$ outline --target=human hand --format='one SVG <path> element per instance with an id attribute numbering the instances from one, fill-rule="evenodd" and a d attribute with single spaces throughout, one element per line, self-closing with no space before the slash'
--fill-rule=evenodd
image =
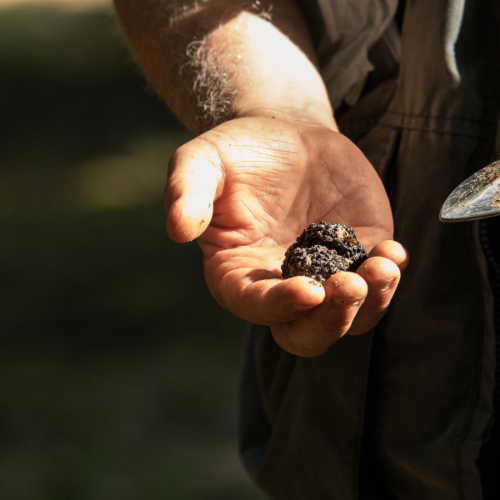
<path id="1" fill-rule="evenodd" d="M 168 234 L 177 242 L 186 242 L 197 238 L 203 253 L 206 280 L 211 293 L 222 306 L 252 323 L 269 325 L 277 343 L 290 353 L 308 357 L 318 356 L 345 334 L 359 335 L 374 327 L 385 313 L 400 279 L 400 271 L 407 265 L 408 255 L 403 247 L 392 240 L 392 218 L 389 203 L 381 182 L 373 167 L 355 145 L 339 133 L 326 128 L 284 119 L 246 117 L 224 123 L 179 148 L 171 159 L 165 195 Z M 369 253 L 369 257 L 356 273 L 347 272 L 337 273 L 322 285 L 308 277 L 281 278 L 281 265 L 285 251 L 308 224 L 322 220 L 350 225 Z"/>

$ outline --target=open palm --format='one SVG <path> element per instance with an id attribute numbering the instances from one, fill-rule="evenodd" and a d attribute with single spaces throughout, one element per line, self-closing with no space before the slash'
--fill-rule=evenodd
<path id="1" fill-rule="evenodd" d="M 235 314 L 253 323 L 269 325 L 277 342 L 290 352 L 304 356 L 319 355 L 345 333 L 363 333 L 376 325 L 388 306 L 407 260 L 406 250 L 392 240 L 392 217 L 385 191 L 373 167 L 355 145 L 339 133 L 323 128 L 268 118 L 243 118 L 225 123 L 188 143 L 177 151 L 171 161 L 165 199 L 168 212 L 167 229 L 173 239 L 180 242 L 197 238 L 203 252 L 206 279 L 210 290 L 219 303 Z M 322 220 L 352 226 L 367 250 L 371 250 L 370 257 L 356 273 L 338 273 L 322 286 L 309 278 L 299 276 L 283 281 L 280 270 L 285 251 L 308 224 Z"/>

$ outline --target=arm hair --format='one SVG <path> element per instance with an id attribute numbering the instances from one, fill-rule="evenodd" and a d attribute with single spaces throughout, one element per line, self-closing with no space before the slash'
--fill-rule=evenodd
<path id="1" fill-rule="evenodd" d="M 270 101 L 279 104 L 280 96 L 273 100 L 274 87 L 262 84 L 275 80 L 277 90 L 303 78 L 299 72 L 281 83 L 284 71 L 273 72 L 273 60 L 271 64 L 263 58 L 269 50 L 253 33 L 255 24 L 262 31 L 261 23 L 269 24 L 265 36 L 273 35 L 274 31 L 280 31 L 280 37 L 276 38 L 276 45 L 283 45 L 292 56 L 288 65 L 293 72 L 296 65 L 294 51 L 304 59 L 308 58 L 308 63 L 314 73 L 314 53 L 308 32 L 300 13 L 293 0 L 257 0 L 252 2 L 237 0 L 114 0 L 117 12 L 134 57 L 152 86 L 190 130 L 196 134 L 211 128 L 224 121 L 242 115 L 238 102 L 247 99 L 259 100 L 258 91 L 259 86 L 267 93 Z M 237 24 L 243 13 L 248 13 L 245 23 Z M 288 106 L 290 99 L 288 95 L 282 102 Z M 258 103 L 251 103 L 250 108 L 259 108 Z M 241 53 L 245 57 L 243 63 L 239 58 Z M 281 55 L 277 46 L 277 59 Z M 249 16 L 258 20 L 248 21 Z M 242 32 L 237 31 L 239 25 Z"/>

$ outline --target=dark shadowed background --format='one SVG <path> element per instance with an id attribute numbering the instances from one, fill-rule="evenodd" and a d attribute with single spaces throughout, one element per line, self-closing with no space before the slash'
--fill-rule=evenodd
<path id="1" fill-rule="evenodd" d="M 111 9 L 104 0 L 80 6 L 78 0 L 50 3 L 0 0 L 0 500 L 253 500 L 264 499 L 247 477 L 237 455 L 236 432 L 237 389 L 243 346 L 245 324 L 217 306 L 204 285 L 200 254 L 196 243 L 176 245 L 165 236 L 162 197 L 168 158 L 190 136 L 146 86 L 125 47 Z"/>

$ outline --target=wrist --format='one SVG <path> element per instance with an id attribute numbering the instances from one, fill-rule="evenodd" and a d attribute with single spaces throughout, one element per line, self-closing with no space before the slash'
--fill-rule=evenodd
<path id="1" fill-rule="evenodd" d="M 309 126 L 326 128 L 339 133 L 339 131 L 333 115 L 328 113 L 322 106 L 315 106 L 313 102 L 303 107 L 282 105 L 280 106 L 273 102 L 271 106 L 266 106 L 267 103 L 260 103 L 241 112 L 232 114 L 234 118 L 255 117 L 263 117 L 281 120 Z"/>
<path id="2" fill-rule="evenodd" d="M 208 2 L 186 0 L 181 8 L 175 8 L 178 2 L 154 0 L 143 3 L 138 0 L 114 0 L 122 24 L 137 61 L 158 93 L 191 131 L 198 134 L 234 117 L 253 116 L 272 116 L 324 126 L 336 129 L 326 90 L 314 63 L 315 58 L 307 27 L 294 0 L 261 0 L 253 3 L 246 0 L 212 0 Z"/>
<path id="3" fill-rule="evenodd" d="M 324 127 L 338 131 L 324 83 L 313 61 L 301 48 L 273 24 L 251 13 L 243 11 L 236 16 L 209 34 L 205 41 L 208 53 L 213 49 L 216 61 L 211 61 L 212 65 L 224 69 L 218 71 L 224 77 L 224 87 L 231 96 L 226 119 L 232 118 L 257 116 L 281 119 Z"/>

